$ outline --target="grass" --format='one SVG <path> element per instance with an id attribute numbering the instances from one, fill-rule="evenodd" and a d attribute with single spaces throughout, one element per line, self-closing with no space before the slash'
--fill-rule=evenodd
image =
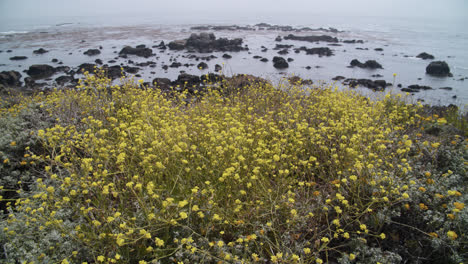
<path id="1" fill-rule="evenodd" d="M 3 191 L 15 191 L 17 195 L 4 198 L 5 211 L 2 219 L 0 240 L 3 245 L 3 260 L 7 263 L 18 261 L 41 263 L 376 263 L 458 263 L 467 258 L 467 180 L 466 176 L 467 142 L 462 135 L 454 134 L 445 119 L 429 119 L 421 114 L 421 106 L 405 104 L 397 96 L 387 95 L 384 99 L 373 101 L 351 91 L 339 91 L 331 87 L 309 88 L 299 85 L 273 86 L 267 82 L 247 82 L 239 78 L 244 90 L 228 84 L 209 86 L 202 90 L 191 89 L 180 92 L 162 92 L 127 80 L 117 87 L 101 72 L 87 76 L 76 90 L 60 90 L 34 96 L 20 103 L 3 107 L 1 119 L 11 136 L 1 140 L 2 173 L 10 174 L 18 168 L 29 172 L 30 180 L 15 182 L 2 179 Z M 13 119 L 27 127 L 34 142 L 26 143 L 24 137 L 19 137 L 20 129 L 7 126 Z M 425 132 L 428 125 L 440 127 L 443 137 Z M 27 111 L 38 118 L 24 121 Z M 44 120 L 38 124 L 32 120 Z"/>

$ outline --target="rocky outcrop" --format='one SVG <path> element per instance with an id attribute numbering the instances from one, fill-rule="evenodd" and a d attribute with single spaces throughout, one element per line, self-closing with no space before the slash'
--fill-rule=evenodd
<path id="1" fill-rule="evenodd" d="M 358 66 L 356 67 L 364 68 L 375 69 L 379 69 L 377 68 L 383 69 L 382 65 L 377 62 L 374 60 L 369 60 L 364 63 L 362 63 L 358 60 L 357 59 L 354 59 L 350 62 L 350 66 L 353 67 Z"/>
<path id="2" fill-rule="evenodd" d="M 227 54 L 223 54 L 223 56 L 222 57 L 226 59 L 230 59 L 233 57 L 231 55 Z"/>
<path id="3" fill-rule="evenodd" d="M 242 47 L 243 40 L 240 38 L 230 40 L 226 38 L 221 38 L 217 39 L 213 33 L 203 33 L 197 34 L 193 33 L 188 39 L 184 40 L 179 40 L 173 41 L 169 43 L 169 48 L 173 50 L 181 50 L 186 49 L 189 51 L 205 53 L 216 51 L 226 52 L 227 51 L 236 52 L 249 49 Z"/>
<path id="4" fill-rule="evenodd" d="M 448 65 L 445 61 L 433 61 L 435 62 L 431 62 L 426 68 L 426 73 L 433 76 L 444 77 L 448 76 L 450 77 L 453 75 L 450 73 L 450 69 Z"/>
<path id="5" fill-rule="evenodd" d="M 0 73 L 0 85 L 2 85 L 6 87 L 17 87 L 21 86 L 21 81 L 20 83 L 21 77 L 22 76 L 19 72 L 15 71 L 3 71 L 1 72 Z"/>
<path id="6" fill-rule="evenodd" d="M 290 35 L 284 37 L 285 40 L 294 40 L 312 42 L 321 42 L 319 41 L 328 42 L 334 42 L 334 43 L 338 42 L 338 39 L 335 37 L 330 36 L 326 35 L 314 36 L 297 36 L 292 34 L 288 34 Z"/>
<path id="7" fill-rule="evenodd" d="M 284 58 L 276 56 L 273 59 L 273 66 L 278 69 L 284 69 L 289 67 L 289 65 L 287 61 Z"/>
<path id="8" fill-rule="evenodd" d="M 423 52 L 421 53 L 415 57 L 420 58 L 424 60 L 432 60 L 436 58 L 432 55 L 425 52 Z"/>
<path id="9" fill-rule="evenodd" d="M 125 46 L 119 53 L 120 56 L 127 55 L 134 55 L 147 58 L 153 55 L 152 50 L 153 49 L 147 48 L 143 45 L 142 47 L 141 45 L 134 48 L 129 46 Z"/>
<path id="10" fill-rule="evenodd" d="M 102 52 L 98 49 L 89 49 L 83 53 L 84 55 L 93 56 L 98 55 Z"/>
<path id="11" fill-rule="evenodd" d="M 33 78 L 34 79 L 41 79 L 48 78 L 55 74 L 56 71 L 55 68 L 49 65 L 43 64 L 37 64 L 35 65 L 31 65 L 27 71 L 27 74 Z"/>

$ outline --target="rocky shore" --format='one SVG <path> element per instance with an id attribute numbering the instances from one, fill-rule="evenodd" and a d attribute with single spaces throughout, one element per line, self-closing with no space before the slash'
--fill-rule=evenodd
<path id="1" fill-rule="evenodd" d="M 0 87 L 13 87 L 32 90 L 37 89 L 46 89 L 57 86 L 74 87 L 78 84 L 78 80 L 84 71 L 93 72 L 96 67 L 102 67 L 110 78 L 116 79 L 126 75 L 133 75 L 140 79 L 142 72 L 149 71 L 154 78 L 145 81 L 150 87 L 155 87 L 154 83 L 165 89 L 185 85 L 200 85 L 207 74 L 198 75 L 186 73 L 191 69 L 205 70 L 216 80 L 223 69 L 222 64 L 236 57 L 248 55 L 255 60 L 259 61 L 280 72 L 295 68 L 297 59 L 313 61 L 317 58 L 334 56 L 339 52 L 346 52 L 346 48 L 372 52 L 384 52 L 383 48 L 368 49 L 356 46 L 367 42 L 359 39 L 349 39 L 345 32 L 334 28 L 315 28 L 284 26 L 261 23 L 253 26 L 194 26 L 186 33 L 186 37 L 169 41 L 156 40 L 154 45 L 143 44 L 106 47 L 101 46 L 91 47 L 79 52 L 87 57 L 88 61 L 75 66 L 71 65 L 64 65 L 60 58 L 52 58 L 51 63 L 27 64 L 32 55 L 36 61 L 50 52 L 46 47 L 31 50 L 29 54 L 16 54 L 8 59 L 26 65 L 22 71 L 13 69 L 0 72 Z M 391 76 L 383 76 L 378 72 L 385 67 L 376 59 L 361 60 L 357 57 L 341 68 L 351 68 L 357 71 L 369 72 L 369 78 L 358 78 L 338 76 L 329 80 L 350 88 L 365 87 L 375 91 L 384 91 L 387 87 L 395 85 L 400 91 L 414 94 L 423 91 L 442 89 L 449 92 L 453 88 L 447 86 L 433 88 L 427 85 L 413 84 L 404 85 L 395 83 Z M 412 56 L 417 59 L 430 61 L 421 73 L 438 78 L 453 78 L 450 67 L 444 60 L 435 61 L 435 56 L 424 51 Z M 227 32 L 285 32 L 266 41 L 261 47 L 250 48 L 244 38 L 232 38 L 224 37 Z M 167 78 L 164 73 L 182 67 L 175 79 Z M 114 57 L 106 60 L 102 55 L 110 49 L 113 50 Z M 168 56 L 168 61 L 159 61 L 163 54 Z M 13 49 L 0 52 L 16 53 Z M 311 70 L 312 66 L 308 65 L 304 69 Z M 215 65 L 208 63 L 212 60 L 216 61 Z M 339 68 L 329 70 L 340 72 Z M 462 81 L 468 77 L 463 77 L 458 80 Z M 316 65 L 317 69 L 324 66 Z"/>

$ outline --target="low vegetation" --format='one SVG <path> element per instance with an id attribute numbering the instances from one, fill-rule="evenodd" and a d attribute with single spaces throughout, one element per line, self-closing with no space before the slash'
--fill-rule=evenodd
<path id="1" fill-rule="evenodd" d="M 389 94 L 380 100 L 371 100 L 352 91 L 339 91 L 331 87 L 305 87 L 299 84 L 273 86 L 265 82 L 245 83 L 243 89 L 230 89 L 230 85 L 209 85 L 203 90 L 164 91 L 148 88 L 131 80 L 123 80 L 122 85 L 112 85 L 101 71 L 93 75 L 88 74 L 77 89 L 56 91 L 27 97 L 4 97 L 0 111 L 0 179 L 3 215 L 0 224 L 1 262 L 10 263 L 148 263 L 459 263 L 468 258 L 467 167 L 468 152 L 465 131 L 454 128 L 445 118 L 423 115 L 422 106 L 404 103 L 399 96 Z"/>

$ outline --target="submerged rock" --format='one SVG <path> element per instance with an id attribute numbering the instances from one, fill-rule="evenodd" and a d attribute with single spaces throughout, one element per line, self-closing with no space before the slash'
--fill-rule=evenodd
<path id="1" fill-rule="evenodd" d="M 13 57 L 8 58 L 11 60 L 24 60 L 28 58 L 29 57 L 23 56 L 15 56 Z"/>

